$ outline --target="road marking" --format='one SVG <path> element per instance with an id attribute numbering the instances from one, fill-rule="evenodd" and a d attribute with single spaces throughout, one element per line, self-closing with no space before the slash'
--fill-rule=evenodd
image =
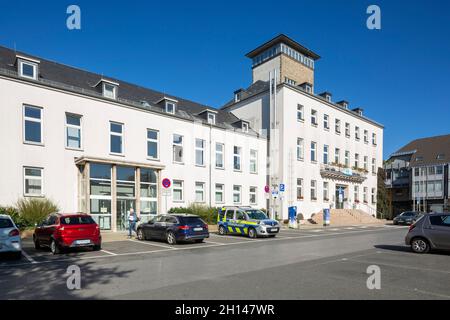
<path id="1" fill-rule="evenodd" d="M 102 249 L 101 252 L 103 252 L 107 254 L 115 256 L 116 255 L 118 254 L 105 250 Z"/>
<path id="2" fill-rule="evenodd" d="M 23 256 L 25 256 L 25 257 L 30 263 L 35 264 L 37 263 L 34 259 L 23 250 L 22 251 Z"/>
<path id="3" fill-rule="evenodd" d="M 204 243 L 209 243 L 213 244 L 224 245 L 224 243 L 222 243 L 206 240 L 208 241 L 204 240 Z"/>
<path id="4" fill-rule="evenodd" d="M 156 244 L 153 242 L 139 241 L 130 239 L 127 241 L 129 241 L 142 244 L 155 246 L 165 248 L 167 249 L 178 250 L 178 248 L 172 246 L 160 244 L 158 243 Z"/>
<path id="5" fill-rule="evenodd" d="M 220 235 L 212 233 L 211 235 L 221 238 L 229 238 L 237 240 L 245 240 L 241 242 L 247 242 L 260 241 L 262 240 L 248 238 L 240 236 L 222 235 Z"/>

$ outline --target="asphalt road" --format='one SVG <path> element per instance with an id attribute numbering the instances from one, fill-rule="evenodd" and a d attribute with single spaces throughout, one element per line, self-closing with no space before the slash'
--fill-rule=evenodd
<path id="1" fill-rule="evenodd" d="M 254 240 L 237 236 L 221 236 L 213 234 L 204 244 L 181 244 L 171 247 L 163 242 L 128 240 L 105 243 L 101 252 L 93 252 L 88 250 L 55 256 L 45 250 L 36 251 L 30 242 L 24 242 L 25 256 L 19 262 L 0 257 L 0 299 L 211 299 L 450 299 L 450 253 L 440 252 L 423 255 L 414 254 L 404 244 L 405 227 L 381 226 L 377 227 L 344 227 L 313 230 L 283 230 L 277 238 Z M 68 278 L 67 268 L 72 265 L 79 266 L 81 273 L 81 290 L 69 290 L 66 283 Z M 366 283 L 369 276 L 367 268 L 374 265 L 380 268 L 380 289 L 369 290 Z"/>

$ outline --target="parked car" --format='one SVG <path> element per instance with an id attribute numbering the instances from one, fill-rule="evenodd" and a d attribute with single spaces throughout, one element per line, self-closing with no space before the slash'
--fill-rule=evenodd
<path id="1" fill-rule="evenodd" d="M 414 223 L 420 217 L 422 213 L 418 212 L 410 211 L 405 211 L 407 212 L 402 212 L 400 215 L 396 216 L 393 220 L 393 224 L 396 225 L 402 225 L 400 224 L 410 225 Z"/>
<path id="2" fill-rule="evenodd" d="M 0 215 L 0 253 L 12 253 L 16 259 L 20 259 L 22 254 L 22 249 L 21 242 L 20 233 L 18 228 L 12 219 L 9 215 Z"/>
<path id="3" fill-rule="evenodd" d="M 218 227 L 220 235 L 230 234 L 245 235 L 251 238 L 262 237 L 275 237 L 279 232 L 281 227 L 277 220 L 269 219 L 265 213 L 259 210 L 248 207 L 230 206 L 232 207 L 224 207 L 218 211 Z"/>
<path id="4" fill-rule="evenodd" d="M 157 215 L 152 219 L 145 223 L 140 224 L 137 229 L 137 235 L 139 240 L 149 240 L 153 239 L 158 240 L 164 240 L 171 245 L 173 245 L 180 241 L 193 241 L 198 243 L 203 242 L 205 238 L 209 238 L 208 225 L 198 216 L 190 214 L 168 214 L 166 215 Z"/>
<path id="5" fill-rule="evenodd" d="M 40 224 L 36 227 L 33 237 L 34 244 L 36 249 L 39 249 L 43 246 L 49 247 L 53 254 L 57 254 L 66 249 L 70 248 L 87 247 L 91 247 L 95 250 L 101 250 L 101 236 L 99 227 L 89 214 L 67 214 L 57 213 L 50 215 Z"/>
<path id="6" fill-rule="evenodd" d="M 429 213 L 421 216 L 415 223 L 411 225 L 408 233 L 405 239 L 405 243 L 411 246 L 412 250 L 417 253 L 425 253 L 432 249 L 437 249 L 450 250 L 450 214 L 436 213 Z"/>

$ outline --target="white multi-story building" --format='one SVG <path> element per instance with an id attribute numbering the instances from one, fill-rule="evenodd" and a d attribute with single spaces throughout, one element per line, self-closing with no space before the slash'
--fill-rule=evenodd
<path id="1" fill-rule="evenodd" d="M 131 84 L 0 47 L 0 134 L 3 150 L 0 160 L 0 206 L 12 205 L 22 197 L 47 197 L 55 201 L 63 212 L 83 211 L 92 214 L 103 229 L 118 230 L 125 228 L 125 215 L 132 207 L 145 219 L 153 214 L 165 212 L 170 208 L 199 203 L 211 206 L 248 205 L 259 208 L 269 208 L 281 218 L 288 217 L 287 207 L 296 205 L 305 218 L 333 204 L 337 208 L 359 208 L 372 213 L 376 204 L 377 169 L 382 163 L 383 126 L 362 115 L 362 109 L 348 110 L 348 102 L 333 103 L 329 93 L 314 95 L 314 67 L 319 56 L 282 34 L 246 55 L 253 59 L 253 84 L 246 90 L 237 90 L 233 99 L 220 110 Z M 276 198 L 265 192 L 266 187 L 275 189 L 285 183 L 286 191 Z M 164 178 L 171 179 L 171 188 L 165 189 L 161 183 Z"/>
<path id="2" fill-rule="evenodd" d="M 297 206 L 297 213 L 302 213 L 305 218 L 326 208 L 337 208 L 360 209 L 372 214 L 376 214 L 377 176 L 378 167 L 382 167 L 383 126 L 364 116 L 362 108 L 349 109 L 349 104 L 346 100 L 334 104 L 330 92 L 324 92 L 318 95 L 314 95 L 314 65 L 319 56 L 286 36 L 280 35 L 247 54 L 253 61 L 253 84 L 247 89 L 236 90 L 234 99 L 221 109 L 231 112 L 238 117 L 248 121 L 254 130 L 267 130 L 269 139 L 269 171 L 271 188 L 275 190 L 281 184 L 285 184 L 285 192 L 275 199 L 271 197 L 270 206 L 281 217 L 286 218 L 289 206 Z"/>

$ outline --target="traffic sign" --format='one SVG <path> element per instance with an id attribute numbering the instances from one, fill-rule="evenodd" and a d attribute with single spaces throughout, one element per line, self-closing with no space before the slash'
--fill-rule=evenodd
<path id="1" fill-rule="evenodd" d="M 279 191 L 281 192 L 285 192 L 285 184 L 280 184 L 279 187 Z"/>
<path id="2" fill-rule="evenodd" d="M 162 181 L 162 183 L 163 187 L 167 189 L 168 188 L 170 188 L 171 184 L 171 180 L 167 178 L 164 178 Z"/>

